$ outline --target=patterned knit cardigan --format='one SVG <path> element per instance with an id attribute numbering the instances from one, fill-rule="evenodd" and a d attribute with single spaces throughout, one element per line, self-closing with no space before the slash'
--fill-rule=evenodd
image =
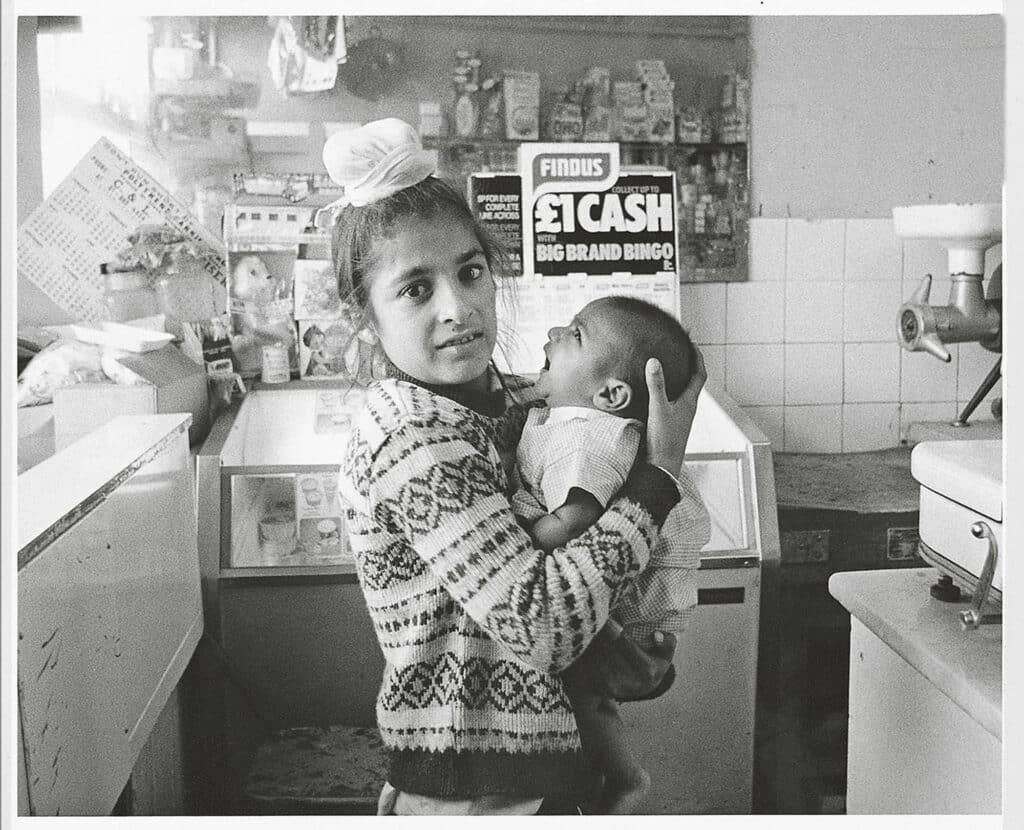
<path id="1" fill-rule="evenodd" d="M 359 580 L 386 663 L 376 708 L 379 729 L 388 754 L 388 781 L 400 791 L 458 799 L 500 793 L 528 796 L 572 796 L 588 790 L 590 774 L 581 753 L 575 722 L 558 673 L 573 663 L 607 619 L 609 609 L 646 563 L 663 519 L 680 497 L 667 475 L 645 464 L 638 467 L 598 523 L 569 545 L 550 554 L 534 549 L 509 508 L 509 474 L 503 462 L 514 450 L 525 416 L 522 407 L 510 407 L 504 416 L 492 419 L 420 386 L 393 378 L 373 385 L 350 437 L 340 487 Z"/>

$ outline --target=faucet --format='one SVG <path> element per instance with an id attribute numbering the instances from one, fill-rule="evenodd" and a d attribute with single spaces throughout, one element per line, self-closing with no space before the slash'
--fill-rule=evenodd
<path id="1" fill-rule="evenodd" d="M 946 306 L 929 305 L 932 276 L 927 274 L 911 298 L 900 307 L 897 320 L 897 338 L 903 348 L 909 351 L 925 351 L 948 364 L 952 358 L 944 343 L 975 342 L 992 352 L 1001 352 L 1001 264 L 996 267 L 989 282 L 987 298 L 983 289 L 985 251 L 1002 239 L 1002 211 L 1000 203 L 961 203 L 942 205 L 919 205 L 892 208 L 894 231 L 897 237 L 935 239 L 947 249 L 948 268 L 952 283 Z M 1001 376 L 1001 356 L 952 425 L 960 427 L 968 426 L 967 420 Z"/>
<path id="2" fill-rule="evenodd" d="M 900 307 L 898 318 L 898 337 L 903 348 L 909 351 L 926 351 L 945 362 L 951 362 L 951 356 L 943 343 L 976 341 L 991 351 L 1001 351 L 1001 299 L 992 296 L 997 285 L 1001 286 L 1001 265 L 998 265 L 990 282 L 990 299 L 985 298 L 982 288 L 983 273 L 951 272 L 952 283 L 947 306 L 933 306 L 928 303 L 933 275 L 927 274 L 908 302 Z"/>

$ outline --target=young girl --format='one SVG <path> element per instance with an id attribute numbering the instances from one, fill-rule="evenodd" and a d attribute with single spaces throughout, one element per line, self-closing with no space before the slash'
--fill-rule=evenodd
<path id="1" fill-rule="evenodd" d="M 334 135 L 323 148 L 326 169 L 346 194 L 331 240 L 340 293 L 361 307 L 385 354 L 390 378 L 372 386 L 351 434 L 339 484 L 358 575 L 386 664 L 377 702 L 377 720 L 388 758 L 388 777 L 378 806 L 381 814 L 529 814 L 577 803 L 592 792 L 596 776 L 582 754 L 576 725 L 559 674 L 587 650 L 602 649 L 608 696 L 633 700 L 664 687 L 676 641 L 669 634 L 647 652 L 601 631 L 611 607 L 646 564 L 662 521 L 681 496 L 669 470 L 679 470 L 703 378 L 702 368 L 677 403 L 669 405 L 656 361 L 647 370 L 652 404 L 647 462 L 638 461 L 619 494 L 591 529 L 549 555 L 535 548 L 511 511 L 509 475 L 526 408 L 509 400 L 523 385 L 501 377 L 490 364 L 496 338 L 496 248 L 475 222 L 461 194 L 432 175 L 435 166 L 411 127 L 395 118 Z"/>

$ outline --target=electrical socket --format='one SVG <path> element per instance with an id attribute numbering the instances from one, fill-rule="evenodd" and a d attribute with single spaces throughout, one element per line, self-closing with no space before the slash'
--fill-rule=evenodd
<path id="1" fill-rule="evenodd" d="M 781 561 L 789 563 L 818 563 L 827 562 L 829 557 L 829 540 L 830 530 L 793 530 L 783 531 L 780 535 Z"/>
<path id="2" fill-rule="evenodd" d="M 920 540 L 918 527 L 889 527 L 887 531 L 886 560 L 891 561 L 906 561 L 918 558 L 918 545 Z"/>

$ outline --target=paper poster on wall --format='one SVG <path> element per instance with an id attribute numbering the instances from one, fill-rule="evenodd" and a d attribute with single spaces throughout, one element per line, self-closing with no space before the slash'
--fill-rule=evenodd
<path id="1" fill-rule="evenodd" d="M 226 280 L 224 246 L 191 212 L 176 201 L 157 181 L 105 138 L 100 139 L 44 202 L 38 206 L 19 228 L 17 243 L 17 274 L 40 288 L 56 304 L 78 320 L 100 321 L 106 317 L 100 264 L 109 261 L 127 245 L 127 237 L 141 224 L 165 224 L 212 252 L 202 259 L 206 273 L 223 287 Z"/>
<path id="2" fill-rule="evenodd" d="M 538 374 L 544 359 L 543 350 L 548 330 L 555 325 L 565 325 L 587 303 L 600 297 L 616 295 L 636 297 L 648 301 L 678 318 L 678 283 L 674 274 L 590 276 L 575 274 L 562 277 L 526 276 L 499 285 L 497 305 L 499 334 L 495 360 L 501 370 L 526 375 Z"/>
<path id="3" fill-rule="evenodd" d="M 535 275 L 558 276 L 581 273 L 590 275 L 679 273 L 674 176 L 670 171 L 620 174 L 618 145 L 614 143 L 589 144 L 544 144 L 522 145 L 519 149 L 519 168 L 523 179 L 526 271 Z"/>
<path id="4" fill-rule="evenodd" d="M 511 274 L 523 275 L 523 237 L 522 184 L 520 175 L 503 173 L 475 173 L 470 175 L 468 185 L 468 197 L 471 208 L 478 221 L 503 243 L 508 255 Z"/>

